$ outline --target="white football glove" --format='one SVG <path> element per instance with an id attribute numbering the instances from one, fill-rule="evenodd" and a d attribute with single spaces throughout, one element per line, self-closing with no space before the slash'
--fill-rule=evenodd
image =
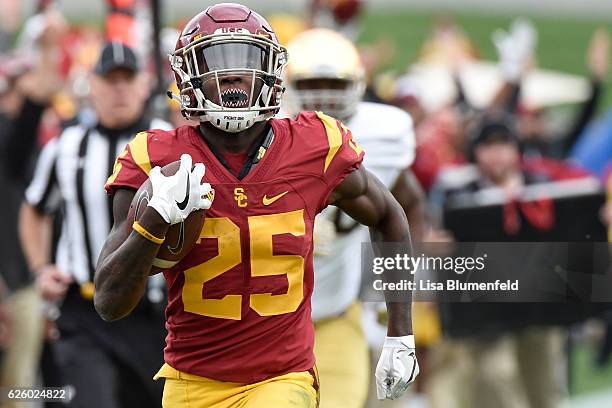
<path id="1" fill-rule="evenodd" d="M 415 352 L 415 344 L 413 335 L 399 337 L 386 337 L 381 355 L 377 365 L 375 375 L 376 381 L 377 397 L 379 400 L 390 399 L 396 399 L 401 397 L 419 373 L 419 368 Z"/>
<path id="2" fill-rule="evenodd" d="M 492 39 L 498 54 L 501 72 L 506 81 L 515 83 L 519 81 L 532 56 L 537 43 L 537 32 L 532 23 L 525 19 L 521 18 L 514 20 L 508 32 L 500 29 L 496 30 L 492 35 Z"/>
<path id="3" fill-rule="evenodd" d="M 152 184 L 153 193 L 148 205 L 156 210 L 168 224 L 176 224 L 184 221 L 192 211 L 199 209 L 208 209 L 212 204 L 214 193 L 209 183 L 202 183 L 202 179 L 205 173 L 205 167 L 203 163 L 198 163 L 192 168 L 192 157 L 188 154 L 183 154 L 180 159 L 180 167 L 173 176 L 164 176 L 159 165 L 150 171 L 149 178 Z"/>

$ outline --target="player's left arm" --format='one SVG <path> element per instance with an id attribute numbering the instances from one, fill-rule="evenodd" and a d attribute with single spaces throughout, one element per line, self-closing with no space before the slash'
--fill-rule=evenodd
<path id="1" fill-rule="evenodd" d="M 385 185 L 364 168 L 360 167 L 348 175 L 333 191 L 328 202 L 338 207 L 359 222 L 369 227 L 373 246 L 379 248 L 385 243 L 399 243 L 409 255 L 411 251 L 411 240 L 408 222 L 404 210 Z M 379 399 L 394 399 L 400 397 L 419 373 L 419 368 L 416 358 L 411 316 L 411 293 L 407 290 L 404 302 L 392 302 L 387 299 L 388 321 L 387 335 L 376 371 L 377 395 Z"/>
<path id="2" fill-rule="evenodd" d="M 370 228 L 372 242 L 376 245 L 382 243 L 405 243 L 407 251 L 410 251 L 411 241 L 408 223 L 404 210 L 391 193 L 380 181 L 362 166 L 347 176 L 335 189 L 330 196 L 329 203 L 338 207 L 354 219 Z M 400 303 L 394 302 L 388 302 L 389 324 L 387 335 L 395 337 L 412 335 L 411 312 L 411 298 L 407 298 L 405 302 Z"/>
<path id="3" fill-rule="evenodd" d="M 408 167 L 402 171 L 390 191 L 396 199 L 403 209 L 408 219 L 412 241 L 418 243 L 422 243 L 426 227 L 426 200 L 424 191 L 411 169 Z"/>

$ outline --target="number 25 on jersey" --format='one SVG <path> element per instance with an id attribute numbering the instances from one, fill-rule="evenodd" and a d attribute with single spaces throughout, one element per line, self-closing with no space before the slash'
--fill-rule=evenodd
<path id="1" fill-rule="evenodd" d="M 262 316 L 270 316 L 294 312 L 303 299 L 304 259 L 301 255 L 273 255 L 273 235 L 290 234 L 294 236 L 301 236 L 305 234 L 304 209 L 289 212 L 252 216 L 248 217 L 251 277 L 286 275 L 288 283 L 287 293 L 276 295 L 269 293 L 251 294 L 249 300 L 252 309 Z M 200 238 L 216 238 L 218 243 L 218 255 L 198 265 L 184 271 L 185 281 L 182 297 L 185 311 L 209 317 L 240 320 L 243 296 L 239 294 L 229 294 L 220 299 L 206 299 L 201 295 L 206 293 L 206 283 L 228 271 L 243 262 L 241 251 L 240 228 L 228 217 L 206 219 Z"/>

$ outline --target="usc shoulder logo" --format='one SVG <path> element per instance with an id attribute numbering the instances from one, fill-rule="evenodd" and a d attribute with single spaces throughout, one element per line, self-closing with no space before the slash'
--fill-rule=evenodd
<path id="1" fill-rule="evenodd" d="M 247 206 L 247 200 L 248 198 L 246 194 L 244 194 L 244 189 L 240 187 L 236 187 L 234 190 L 234 198 L 237 203 L 238 207 L 239 207 L 243 208 Z"/>

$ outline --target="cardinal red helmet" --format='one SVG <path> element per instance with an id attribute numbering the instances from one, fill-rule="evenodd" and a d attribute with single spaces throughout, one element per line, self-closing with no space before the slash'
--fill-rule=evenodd
<path id="1" fill-rule="evenodd" d="M 230 132 L 237 132 L 247 129 L 256 122 L 269 119 L 279 110 L 282 92 L 282 75 L 287 59 L 286 48 L 280 45 L 275 34 L 266 20 L 257 13 L 242 5 L 230 3 L 224 3 L 208 7 L 188 22 L 180 35 L 170 61 L 180 94 L 181 111 L 187 118 L 210 122 L 220 129 Z"/>

